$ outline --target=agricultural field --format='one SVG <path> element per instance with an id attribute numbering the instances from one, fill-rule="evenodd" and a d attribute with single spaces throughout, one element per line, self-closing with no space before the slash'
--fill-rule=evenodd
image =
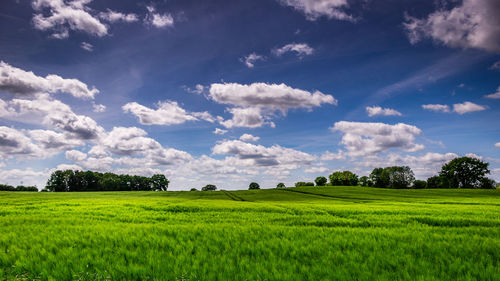
<path id="1" fill-rule="evenodd" d="M 396 190 L 356 187 L 304 187 L 296 188 L 241 191 L 48 193 L 0 192 L 0 280 L 500 280 L 500 190 Z"/>

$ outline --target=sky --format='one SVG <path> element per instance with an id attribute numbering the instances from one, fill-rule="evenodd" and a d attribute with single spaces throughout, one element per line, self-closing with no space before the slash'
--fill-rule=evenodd
<path id="1" fill-rule="evenodd" d="M 51 172 L 57 169 L 73 169 L 150 176 L 161 172 L 170 180 L 170 190 L 187 190 L 214 183 L 219 189 L 246 189 L 252 180 L 270 189 L 283 181 L 288 187 L 299 181 L 310 181 L 338 170 L 351 170 L 360 176 L 368 175 L 374 167 L 409 165 L 419 180 L 437 174 L 444 163 L 461 156 L 476 157 L 490 163 L 491 177 L 500 182 L 500 3 L 496 0 L 263 0 L 254 1 L 226 0 L 201 1 L 189 0 L 149 1 L 109 0 L 2 0 L 0 6 L 0 183 L 44 186 Z"/>

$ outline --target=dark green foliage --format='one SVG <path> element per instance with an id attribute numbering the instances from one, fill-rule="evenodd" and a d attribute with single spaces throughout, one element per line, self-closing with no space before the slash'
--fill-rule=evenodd
<path id="1" fill-rule="evenodd" d="M 295 182 L 295 187 L 308 186 L 314 186 L 314 183 L 312 182 L 297 182 L 296 184 Z"/>
<path id="2" fill-rule="evenodd" d="M 21 186 L 14 187 L 10 185 L 0 184 L 0 191 L 14 191 L 33 192 L 38 192 L 38 191 L 37 187 L 33 186 L 25 186 L 19 185 Z"/>
<path id="3" fill-rule="evenodd" d="M 387 188 L 410 188 L 415 180 L 414 174 L 410 167 L 406 166 L 391 166 L 393 167 L 379 168 L 375 168 L 370 175 L 370 180 L 374 187 Z"/>
<path id="4" fill-rule="evenodd" d="M 260 185 L 258 183 L 254 182 L 253 182 L 249 184 L 249 190 L 253 190 L 260 189 Z"/>
<path id="5" fill-rule="evenodd" d="M 484 189 L 495 189 L 496 187 L 496 182 L 494 180 L 484 177 L 481 181 L 479 187 L 479 188 Z"/>
<path id="6" fill-rule="evenodd" d="M 319 186 L 324 186 L 327 182 L 327 178 L 322 176 L 318 177 L 315 180 L 316 185 Z"/>
<path id="7" fill-rule="evenodd" d="M 349 171 L 345 171 L 341 172 L 336 172 L 332 173 L 329 177 L 330 181 L 331 186 L 356 186 L 358 183 L 358 176 L 355 174 Z"/>
<path id="8" fill-rule="evenodd" d="M 195 188 L 191 188 L 190 191 L 199 191 Z"/>
<path id="9" fill-rule="evenodd" d="M 415 180 L 413 184 L 413 188 L 418 189 L 423 189 L 427 187 L 427 182 L 425 181 L 419 180 Z"/>
<path id="10" fill-rule="evenodd" d="M 277 188 L 285 188 L 286 187 L 284 183 L 278 183 L 277 186 Z"/>
<path id="11" fill-rule="evenodd" d="M 55 192 L 86 191 L 146 191 L 161 190 L 166 191 L 168 187 L 169 182 L 164 175 L 158 174 L 152 176 L 151 178 L 142 176 L 119 175 L 111 173 L 102 173 L 90 171 L 58 170 L 52 173 L 46 185 L 46 190 Z"/>
<path id="12" fill-rule="evenodd" d="M 358 184 L 358 185 L 366 187 L 370 187 L 374 185 L 373 184 L 369 177 L 365 176 L 363 176 L 359 179 Z"/>
<path id="13" fill-rule="evenodd" d="M 14 187 L 10 185 L 0 184 L 0 191 L 15 191 L 15 188 Z"/>
<path id="14" fill-rule="evenodd" d="M 433 176 L 427 179 L 427 188 L 442 188 L 443 186 L 443 181 L 441 177 L 437 176 Z"/>
<path id="15" fill-rule="evenodd" d="M 209 184 L 205 185 L 207 186 L 202 187 L 202 191 L 215 191 L 217 189 L 215 185 Z"/>
<path id="16" fill-rule="evenodd" d="M 455 158 L 443 166 L 439 174 L 442 179 L 443 187 L 456 188 L 482 188 L 482 186 L 490 186 L 486 180 L 486 174 L 490 174 L 490 170 L 488 169 L 489 163 L 484 162 L 479 159 L 471 157 L 463 157 L 459 158 Z"/>

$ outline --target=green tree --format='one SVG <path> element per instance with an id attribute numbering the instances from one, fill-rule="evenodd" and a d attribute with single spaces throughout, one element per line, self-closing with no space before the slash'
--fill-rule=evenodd
<path id="1" fill-rule="evenodd" d="M 413 184 L 413 188 L 418 189 L 425 189 L 427 186 L 427 182 L 422 180 L 415 180 Z"/>
<path id="2" fill-rule="evenodd" d="M 160 174 L 156 174 L 151 177 L 152 186 L 153 190 L 167 191 L 169 181 L 164 175 Z"/>
<path id="3" fill-rule="evenodd" d="M 371 173 L 369 177 L 370 177 L 370 182 L 371 180 L 373 186 L 376 187 L 383 188 L 388 186 L 388 178 L 383 178 L 382 175 L 384 171 L 384 169 L 382 168 L 375 168 Z"/>
<path id="4" fill-rule="evenodd" d="M 361 176 L 363 177 L 359 178 L 358 184 L 361 186 L 368 187 L 373 186 L 373 185 L 369 177 L 367 176 Z"/>
<path id="5" fill-rule="evenodd" d="M 286 187 L 285 184 L 280 182 L 280 183 L 277 184 L 277 188 L 285 188 Z"/>
<path id="6" fill-rule="evenodd" d="M 209 184 L 207 185 L 203 187 L 202 186 L 202 191 L 215 191 L 217 189 L 215 185 Z"/>
<path id="7" fill-rule="evenodd" d="M 391 188 L 409 188 L 413 183 L 415 179 L 414 174 L 410 167 L 406 166 L 393 166 L 391 167 L 386 167 L 383 172 L 381 176 L 384 182 L 388 182 L 388 186 L 385 186 Z"/>
<path id="8" fill-rule="evenodd" d="M 190 191 L 199 191 L 195 188 L 191 188 Z"/>
<path id="9" fill-rule="evenodd" d="M 427 188 L 442 188 L 443 186 L 442 182 L 442 178 L 438 176 L 433 176 L 427 179 Z"/>
<path id="10" fill-rule="evenodd" d="M 356 186 L 358 183 L 358 176 L 355 174 L 349 171 L 344 171 L 342 172 L 336 172 L 332 173 L 329 177 L 331 185 L 334 186 Z"/>
<path id="11" fill-rule="evenodd" d="M 316 185 L 319 186 L 325 186 L 325 185 L 327 182 L 327 178 L 322 176 L 318 177 L 315 180 Z"/>
<path id="12" fill-rule="evenodd" d="M 260 185 L 259 184 L 255 182 L 251 182 L 249 185 L 249 190 L 251 190 L 260 189 Z"/>
<path id="13" fill-rule="evenodd" d="M 471 157 L 463 157 L 459 158 L 455 158 L 443 166 L 439 174 L 439 175 L 443 180 L 445 186 L 452 188 L 481 188 L 483 183 L 485 183 L 486 174 L 490 174 L 490 170 L 488 169 L 489 163 L 484 162 L 479 159 Z"/>
<path id="14" fill-rule="evenodd" d="M 295 182 L 295 187 L 310 186 L 314 186 L 314 183 L 312 182 L 297 182 L 296 184 Z"/>

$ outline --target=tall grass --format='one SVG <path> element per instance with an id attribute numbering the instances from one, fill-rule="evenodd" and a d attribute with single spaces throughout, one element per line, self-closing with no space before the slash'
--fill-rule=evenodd
<path id="1" fill-rule="evenodd" d="M 267 190 L 224 192 L 130 192 L 74 193 L 20 193 L 0 192 L 0 280 L 500 280 L 500 190 L 391 190 L 351 187 L 332 187 L 318 188 L 306 187 L 288 190 Z"/>

